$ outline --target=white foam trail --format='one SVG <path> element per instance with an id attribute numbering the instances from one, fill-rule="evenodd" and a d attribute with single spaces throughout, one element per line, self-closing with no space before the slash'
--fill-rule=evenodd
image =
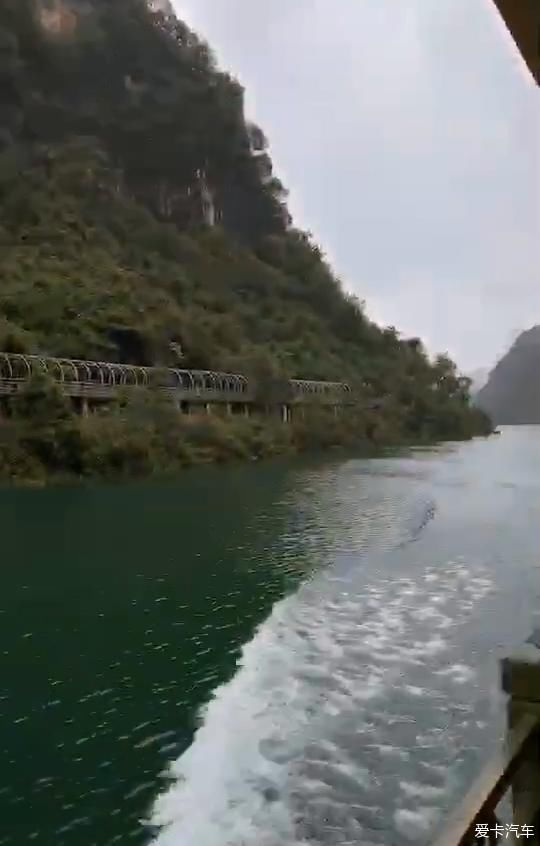
<path id="1" fill-rule="evenodd" d="M 243 650 L 236 676 L 218 689 L 201 715 L 201 724 L 190 747 L 171 767 L 172 784 L 155 802 L 150 822 L 161 829 L 155 841 L 156 846 L 295 846 L 320 843 L 379 842 L 376 815 L 386 795 L 394 795 L 394 808 L 387 808 L 387 819 L 405 839 L 425 830 L 433 822 L 434 806 L 446 787 L 437 770 L 443 752 L 438 724 L 429 725 L 430 716 L 441 718 L 438 704 L 473 675 L 472 669 L 454 658 L 447 629 L 463 619 L 472 601 L 478 602 L 492 587 L 483 572 L 473 574 L 462 563 L 454 563 L 437 570 L 431 567 L 417 579 L 382 580 L 359 591 L 342 591 L 343 584 L 322 573 L 276 607 Z M 389 767 L 378 772 L 384 761 L 401 760 L 415 744 L 430 765 L 412 778 L 402 778 Z M 412 708 L 430 706 L 431 711 L 422 721 L 422 736 L 418 735 Z M 426 807 L 414 808 L 419 799 Z"/>
<path id="2" fill-rule="evenodd" d="M 302 630 L 298 631 L 291 617 L 295 600 L 288 599 L 276 605 L 270 619 L 244 648 L 239 670 L 231 682 L 219 688 L 204 712 L 202 724 L 190 749 L 173 765 L 171 774 L 179 781 L 157 801 L 152 820 L 153 824 L 169 826 L 158 838 L 159 846 L 197 843 L 206 846 L 258 842 L 272 844 L 293 842 L 294 832 L 288 809 L 280 802 L 267 801 L 284 790 L 287 773 L 284 764 L 304 747 L 309 722 L 309 671 L 316 675 L 317 669 L 307 661 L 308 641 Z M 331 659 L 342 651 L 329 640 L 321 646 Z M 302 677 L 298 671 L 303 665 L 308 673 Z"/>

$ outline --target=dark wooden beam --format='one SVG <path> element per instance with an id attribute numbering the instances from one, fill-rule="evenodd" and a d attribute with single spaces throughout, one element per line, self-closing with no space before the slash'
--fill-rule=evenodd
<path id="1" fill-rule="evenodd" d="M 494 0 L 503 18 L 536 82 L 540 85 L 540 0 Z"/>
<path id="2" fill-rule="evenodd" d="M 476 825 L 489 823 L 490 832 L 493 836 L 489 842 L 500 842 L 492 830 L 495 824 L 495 813 L 497 806 L 509 788 L 524 759 L 531 744 L 536 743 L 539 729 L 538 717 L 533 714 L 525 714 L 509 735 L 507 747 L 499 750 L 475 781 L 465 799 L 448 822 L 433 846 L 473 846 L 481 841 L 476 837 Z"/>

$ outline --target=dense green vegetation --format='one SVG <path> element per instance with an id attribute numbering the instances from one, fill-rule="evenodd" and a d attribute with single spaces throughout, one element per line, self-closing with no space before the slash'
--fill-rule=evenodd
<path id="1" fill-rule="evenodd" d="M 311 237 L 293 227 L 285 205 L 286 193 L 274 174 L 262 131 L 245 123 L 242 86 L 216 68 L 210 49 L 175 17 L 154 11 L 142 0 L 1 0 L 0 15 L 0 349 L 136 363 L 233 370 L 257 377 L 346 380 L 362 398 L 387 397 L 382 411 L 350 414 L 346 420 L 328 421 L 321 410 L 287 432 L 268 421 L 184 421 L 149 398 L 137 397 L 81 422 L 50 386 L 34 385 L 11 405 L 2 427 L 0 471 L 7 475 L 74 473 L 147 472 L 205 458 L 261 454 L 329 442 L 386 442 L 466 437 L 489 430 L 489 421 L 469 405 L 469 384 L 445 355 L 430 362 L 419 340 L 402 340 L 393 328 L 382 329 L 368 320 L 361 302 L 346 294 Z"/>

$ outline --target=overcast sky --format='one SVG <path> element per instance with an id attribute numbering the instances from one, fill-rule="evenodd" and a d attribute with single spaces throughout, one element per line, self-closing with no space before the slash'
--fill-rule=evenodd
<path id="1" fill-rule="evenodd" d="M 297 223 L 311 231 L 347 287 L 366 301 L 369 316 L 408 335 L 422 336 L 431 352 L 449 351 L 465 371 L 492 364 L 519 331 L 540 322 L 540 90 L 534 84 L 490 0 L 173 0 L 179 15 L 211 43 L 223 68 L 232 71 L 246 87 L 247 115 L 261 125 L 269 139 L 276 171 L 290 191 L 290 207 Z"/>

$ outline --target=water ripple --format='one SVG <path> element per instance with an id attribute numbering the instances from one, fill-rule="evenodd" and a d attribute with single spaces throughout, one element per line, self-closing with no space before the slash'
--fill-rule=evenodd
<path id="1" fill-rule="evenodd" d="M 218 690 L 205 710 L 193 744 L 170 769 L 175 782 L 157 801 L 151 823 L 163 827 L 155 842 L 160 846 L 237 846 L 359 842 L 385 843 L 392 829 L 395 844 L 426 835 L 436 819 L 452 778 L 451 750 L 466 729 L 470 710 L 460 702 L 459 688 L 474 679 L 474 669 L 455 658 L 447 628 L 464 624 L 473 603 L 480 603 L 492 588 L 485 570 L 457 561 L 426 569 L 415 578 L 385 578 L 364 586 L 361 591 L 343 590 L 343 581 L 321 573 L 293 596 L 279 603 L 251 642 L 245 646 L 237 675 Z M 415 749 L 414 768 L 409 761 L 409 749 Z"/>

